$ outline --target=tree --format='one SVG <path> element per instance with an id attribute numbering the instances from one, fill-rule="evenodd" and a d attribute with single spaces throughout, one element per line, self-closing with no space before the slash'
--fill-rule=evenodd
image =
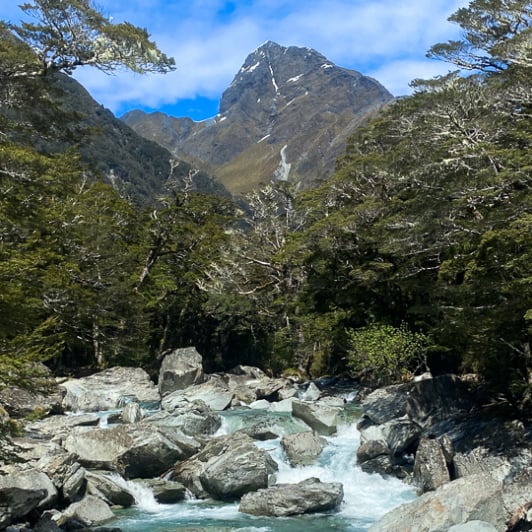
<path id="1" fill-rule="evenodd" d="M 246 196 L 246 212 L 241 223 L 232 229 L 231 240 L 220 259 L 207 270 L 208 279 L 203 288 L 210 294 L 210 310 L 219 322 L 229 324 L 240 332 L 238 341 L 247 347 L 246 352 L 261 352 L 263 357 L 249 356 L 247 363 L 257 363 L 257 358 L 262 358 L 262 363 L 275 373 L 291 364 L 298 365 L 299 361 L 294 359 L 301 335 L 297 320 L 297 303 L 296 296 L 304 282 L 305 272 L 300 259 L 298 239 L 305 222 L 306 213 L 298 207 L 295 193 L 286 182 L 273 182 Z M 232 336 L 231 331 L 219 329 L 221 335 Z M 274 354 L 276 350 L 284 352 L 281 357 Z M 231 311 L 232 317 L 222 315 Z M 235 341 L 233 350 L 238 349 Z"/>
<path id="2" fill-rule="evenodd" d="M 428 52 L 429 56 L 451 62 L 461 68 L 486 72 L 501 72 L 513 65 L 530 68 L 532 64 L 532 3 L 527 0 L 473 0 L 467 8 L 461 8 L 449 18 L 449 21 L 459 24 L 463 31 L 463 39 L 434 45 Z"/>
<path id="3" fill-rule="evenodd" d="M 0 387 L 13 384 L 34 386 L 39 376 L 37 363 L 70 354 L 70 363 L 102 365 L 127 359 L 137 361 L 147 337 L 138 295 L 133 289 L 138 265 L 133 249 L 138 249 L 137 218 L 132 209 L 110 186 L 87 182 L 87 173 L 73 149 L 52 154 L 40 153 L 37 148 L 51 141 L 62 144 L 58 133 L 62 119 L 50 75 L 61 72 L 69 74 L 82 65 L 93 66 L 107 72 L 123 67 L 138 72 L 167 72 L 174 68 L 174 61 L 158 50 L 145 31 L 126 23 L 113 25 L 87 0 L 35 0 L 20 7 L 37 21 L 18 26 L 0 23 Z M 46 113 L 33 112 L 44 101 Z"/>
<path id="4" fill-rule="evenodd" d="M 128 23 L 113 24 L 96 9 L 90 0 L 35 0 L 22 5 L 21 9 L 33 18 L 36 22 L 24 22 L 20 25 L 11 24 L 7 27 L 34 51 L 38 61 L 39 69 L 28 71 L 27 64 L 23 64 L 11 74 L 15 76 L 43 75 L 53 72 L 61 71 L 70 74 L 78 67 L 87 65 L 95 67 L 105 72 L 111 72 L 123 67 L 139 73 L 152 72 L 165 73 L 175 68 L 175 61 L 159 50 L 154 42 L 150 41 L 147 31 Z"/>
<path id="5" fill-rule="evenodd" d="M 211 265 L 218 262 L 223 249 L 228 245 L 230 238 L 228 228 L 233 218 L 234 204 L 227 198 L 200 193 L 193 189 L 192 178 L 196 173 L 192 170 L 186 182 L 184 190 L 175 190 L 168 196 L 160 199 L 161 207 L 146 213 L 143 223 L 144 236 L 136 252 L 138 267 L 135 276 L 135 291 L 142 298 L 150 323 L 149 347 L 156 358 L 166 350 L 178 346 L 195 345 L 207 358 L 215 358 L 214 347 L 209 345 L 212 328 L 211 320 L 206 316 L 204 283 Z"/>

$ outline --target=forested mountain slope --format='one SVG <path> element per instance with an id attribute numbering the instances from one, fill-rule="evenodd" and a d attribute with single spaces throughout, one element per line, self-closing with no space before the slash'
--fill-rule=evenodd
<path id="1" fill-rule="evenodd" d="M 462 28 L 464 39 L 436 45 L 428 53 L 463 70 L 436 79 L 415 81 L 415 94 L 390 104 L 351 137 L 333 175 L 318 186 L 301 191 L 295 181 L 278 179 L 246 195 L 247 211 L 239 210 L 230 197 L 202 194 L 192 186 L 172 188 L 156 209 L 139 210 L 110 186 L 90 179 L 77 146 L 51 154 L 36 149 L 36 140 L 61 146 L 64 131 L 50 126 L 63 120 L 63 113 L 50 108 L 57 122 L 36 119 L 28 130 L 12 119 L 19 107 L 47 96 L 32 55 L 11 41 L 0 39 L 0 89 L 4 108 L 0 144 L 0 387 L 15 383 L 34 386 L 37 360 L 67 371 L 121 364 L 154 368 L 167 349 L 193 345 L 203 354 L 207 371 L 243 364 L 257 365 L 274 374 L 289 373 L 305 378 L 328 374 L 355 376 L 368 383 L 400 382 L 421 371 L 472 373 L 490 401 L 509 409 L 512 416 L 532 413 L 532 162 L 530 152 L 532 141 L 532 4 L 526 1 L 474 0 L 451 17 Z"/>

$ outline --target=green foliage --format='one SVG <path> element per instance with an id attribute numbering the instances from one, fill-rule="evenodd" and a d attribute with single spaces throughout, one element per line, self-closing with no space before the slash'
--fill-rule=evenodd
<path id="1" fill-rule="evenodd" d="M 447 371 L 477 371 L 496 391 L 521 408 L 531 407 L 532 367 L 532 203 L 530 48 L 530 3 L 522 1 L 475 0 L 451 17 L 465 31 L 463 40 L 434 46 L 430 53 L 473 71 L 472 75 L 453 73 L 430 80 L 415 80 L 413 96 L 400 99 L 350 139 L 333 177 L 313 190 L 299 191 L 289 183 L 272 183 L 248 196 L 238 209 L 229 198 L 198 193 L 196 170 L 171 162 L 163 169 L 153 146 L 139 147 L 140 164 L 131 171 L 143 177 L 137 185 L 126 185 L 128 176 L 113 174 L 116 189 L 88 177 L 101 172 L 110 173 L 122 155 L 96 142 L 94 146 L 107 159 L 95 161 L 87 142 L 73 148 L 58 133 L 63 122 L 57 108 L 72 115 L 77 111 L 52 94 L 48 78 L 33 79 L 40 74 L 93 63 L 104 71 L 118 65 L 141 70 L 170 68 L 169 60 L 154 50 L 145 33 L 128 25 L 111 26 L 87 1 L 41 0 L 24 6 L 38 21 L 13 29 L 40 52 L 39 62 L 3 28 L 0 41 L 0 94 L 3 104 L 0 137 L 0 386 L 15 384 L 34 386 L 40 361 L 68 368 L 136 363 L 154 369 L 160 354 L 175 347 L 194 345 L 204 354 L 207 370 L 227 369 L 239 363 L 258 365 L 275 374 L 288 371 L 306 377 L 347 371 L 379 384 L 401 381 L 427 365 L 435 373 Z M 156 190 L 153 181 L 167 171 L 169 195 L 141 213 L 124 198 Z M 30 95 L 58 103 L 49 109 L 56 121 L 24 113 Z M 97 119 L 85 116 L 75 138 L 86 139 Z M 68 94 L 69 81 L 59 77 L 58 85 Z M 57 16 L 58 34 L 51 29 Z M 32 125 L 22 132 L 19 123 Z"/>
<path id="2" fill-rule="evenodd" d="M 154 42 L 150 41 L 146 30 L 136 27 L 129 23 L 111 24 L 89 0 L 35 0 L 22 5 L 21 9 L 35 19 L 33 23 L 23 22 L 21 26 L 9 25 L 10 29 L 18 35 L 35 52 L 40 63 L 40 70 L 34 74 L 44 74 L 55 71 L 62 71 L 70 74 L 77 68 L 84 65 L 93 66 L 105 72 L 111 72 L 122 66 L 137 73 L 152 72 L 168 72 L 174 68 L 175 62 L 159 50 Z"/>
<path id="3" fill-rule="evenodd" d="M 112 25 L 87 1 L 63 2 L 39 0 L 21 7 L 38 21 L 17 26 L 1 24 L 0 32 L 0 253 L 0 387 L 15 385 L 34 388 L 46 383 L 46 372 L 41 372 L 41 362 L 64 364 L 71 368 L 87 365 L 103 367 L 109 364 L 143 362 L 146 357 L 147 320 L 141 297 L 135 290 L 139 266 L 135 252 L 140 247 L 139 215 L 113 188 L 90 180 L 73 144 L 71 129 L 64 126 L 67 120 L 82 120 L 76 109 L 63 109 L 56 79 L 42 76 L 62 71 L 69 73 L 79 66 L 92 65 L 108 72 L 122 65 L 137 72 L 152 71 L 164 72 L 173 68 L 173 61 L 160 52 L 144 31 L 127 24 Z"/>
<path id="4" fill-rule="evenodd" d="M 429 340 L 426 335 L 409 330 L 405 324 L 395 327 L 387 324 L 377 323 L 361 328 L 348 331 L 348 367 L 353 373 L 374 384 L 383 385 L 402 382 L 418 371 L 426 369 L 426 353 Z"/>
<path id="5" fill-rule="evenodd" d="M 461 8 L 448 19 L 453 22 L 459 24 L 463 31 L 464 36 L 463 40 L 434 45 L 428 55 L 449 61 L 462 68 L 483 70 L 489 72 L 499 72 L 511 65 L 520 65 L 530 68 L 532 64 L 532 58 L 530 48 L 530 43 L 532 36 L 532 3 L 528 0 L 473 0 L 467 8 Z"/>

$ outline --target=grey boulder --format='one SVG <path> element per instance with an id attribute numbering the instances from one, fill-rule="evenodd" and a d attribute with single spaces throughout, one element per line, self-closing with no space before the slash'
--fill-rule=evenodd
<path id="1" fill-rule="evenodd" d="M 0 477 L 0 528 L 4 528 L 15 520 L 24 517 L 33 510 L 37 508 L 42 509 L 51 508 L 56 501 L 58 494 L 56 489 L 50 479 L 43 473 L 36 470 L 29 470 L 6 475 Z"/>
<path id="2" fill-rule="evenodd" d="M 296 484 L 281 484 L 246 494 L 242 498 L 240 502 L 239 511 L 247 514 L 283 517 L 308 513 L 329 511 L 337 508 L 343 500 L 343 487 L 341 483 L 322 483 L 318 478 L 311 478 Z"/>
<path id="3" fill-rule="evenodd" d="M 340 406 L 324 404 L 320 404 L 320 401 L 311 403 L 297 400 L 294 400 L 292 404 L 292 415 L 302 420 L 311 428 L 322 435 L 331 435 L 336 433 L 337 427 L 342 409 Z"/>
<path id="4" fill-rule="evenodd" d="M 79 528 L 84 527 L 90 527 L 101 524 L 114 518 L 114 514 L 106 503 L 101 499 L 92 495 L 86 495 L 81 501 L 73 503 L 66 509 L 56 521 L 59 526 L 68 525 L 69 522 L 74 521 Z"/>
<path id="5" fill-rule="evenodd" d="M 201 400 L 194 400 L 190 401 L 184 397 L 181 400 L 173 402 L 172 407 L 166 402 L 167 410 L 163 410 L 147 418 L 146 422 L 151 423 L 169 430 L 177 429 L 190 436 L 199 435 L 207 436 L 214 434 L 220 427 L 222 422 L 220 416 Z"/>
<path id="6" fill-rule="evenodd" d="M 449 471 L 445 455 L 441 445 L 436 439 L 421 438 L 415 457 L 413 475 L 415 484 L 420 488 L 422 493 L 434 490 L 440 486 L 451 480 Z"/>
<path id="7" fill-rule="evenodd" d="M 177 460 L 181 460 L 190 456 L 199 450 L 200 445 L 195 439 L 176 430 L 168 431 L 153 425 L 143 422 L 129 425 L 121 425 L 107 429 L 97 429 L 89 431 L 74 431 L 66 439 L 64 445 L 67 451 L 75 454 L 82 465 L 86 467 L 103 469 L 117 472 L 128 478 L 136 477 L 147 478 L 157 476 L 173 466 Z"/>
<path id="8" fill-rule="evenodd" d="M 267 487 L 273 479 L 274 474 L 278 467 L 276 463 L 267 452 L 256 447 L 252 439 L 243 433 L 237 433 L 230 435 L 217 437 L 208 442 L 204 449 L 189 459 L 177 464 L 172 471 L 171 480 L 177 480 L 187 487 L 197 498 L 204 498 L 211 497 L 218 500 L 234 500 L 240 498 L 244 493 Z"/>
<path id="9" fill-rule="evenodd" d="M 176 390 L 181 390 L 191 385 L 204 382 L 204 374 L 202 362 L 202 357 L 193 346 L 188 348 L 180 348 L 166 354 L 162 361 L 159 373 L 159 389 L 161 397 Z"/>
<path id="10" fill-rule="evenodd" d="M 445 484 L 434 491 L 428 492 L 411 502 L 390 511 L 377 523 L 369 528 L 370 532 L 395 532 L 405 530 L 412 532 L 435 532 L 446 531 L 454 525 L 461 525 L 474 520 L 479 520 L 489 523 L 501 531 L 504 527 L 504 512 L 502 492 L 502 484 L 488 474 L 479 474 L 459 479 Z"/>
<path id="11" fill-rule="evenodd" d="M 310 431 L 290 434 L 281 439 L 281 445 L 285 453 L 290 464 L 294 467 L 312 464 L 322 452 L 326 444 L 326 440 L 315 433 Z"/>
<path id="12" fill-rule="evenodd" d="M 162 402 L 162 408 L 165 410 L 173 410 L 185 401 L 191 402 L 197 400 L 201 400 L 214 411 L 222 411 L 228 408 L 233 400 L 234 394 L 227 386 L 221 377 L 212 374 L 206 382 L 199 384 L 194 384 L 189 386 L 185 389 L 179 389 L 165 395 Z"/>
<path id="13" fill-rule="evenodd" d="M 94 412 L 116 408 L 130 401 L 149 403 L 158 402 L 160 398 L 157 388 L 148 375 L 143 369 L 130 367 L 114 367 L 84 378 L 67 380 L 60 386 L 66 390 L 66 394 L 63 400 L 63 409 L 78 412 Z"/>

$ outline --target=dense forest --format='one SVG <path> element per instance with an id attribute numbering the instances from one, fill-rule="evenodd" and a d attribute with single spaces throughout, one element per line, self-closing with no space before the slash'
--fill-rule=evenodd
<path id="1" fill-rule="evenodd" d="M 64 128 L 66 110 L 56 104 L 32 117 L 31 108 L 51 100 L 47 78 L 57 72 L 69 74 L 81 64 L 109 70 L 122 66 L 138 71 L 166 71 L 174 65 L 148 38 L 146 33 L 130 25 L 111 25 L 84 1 L 35 0 L 24 7 L 38 22 L 0 28 L 0 385 L 41 385 L 39 361 L 61 374 L 116 365 L 139 365 L 153 371 L 163 353 L 177 347 L 196 346 L 210 371 L 228 368 L 238 363 L 257 365 L 274 374 L 289 373 L 306 378 L 328 374 L 356 376 L 374 384 L 394 383 L 421 371 L 475 373 L 505 402 L 526 413 L 532 408 L 532 159 L 529 152 L 532 142 L 532 3 L 524 0 L 474 0 L 450 18 L 462 28 L 462 39 L 432 46 L 428 55 L 448 62 L 456 71 L 432 80 L 413 80 L 414 94 L 396 101 L 351 139 L 332 179 L 311 190 L 299 192 L 295 183 L 273 182 L 237 202 L 226 196 L 200 194 L 189 181 L 177 186 L 169 174 L 166 196 L 140 210 L 83 163 L 76 147 L 50 153 L 43 140 L 76 134 Z M 82 30 L 73 34 L 56 22 L 67 19 Z"/>

